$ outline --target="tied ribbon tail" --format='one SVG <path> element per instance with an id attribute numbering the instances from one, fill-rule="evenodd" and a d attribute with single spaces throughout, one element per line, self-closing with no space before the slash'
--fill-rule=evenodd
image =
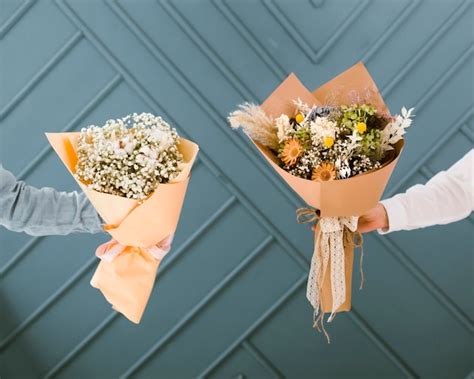
<path id="1" fill-rule="evenodd" d="M 324 252 L 329 250 L 321 248 L 321 243 L 328 244 L 327 240 L 322 241 L 322 231 L 317 232 L 316 226 L 320 220 L 320 211 L 312 208 L 299 208 L 296 212 L 296 219 L 298 224 L 313 223 L 312 229 L 315 233 L 314 250 L 313 256 L 312 258 L 307 287 L 307 297 L 313 308 L 313 327 L 319 332 L 323 332 L 329 345 L 330 342 L 330 337 L 324 326 L 324 314 L 321 301 L 322 295 L 322 285 L 328 264 L 329 260 L 329 255 L 323 255 Z"/>
<path id="2" fill-rule="evenodd" d="M 313 320 L 313 327 L 324 333 L 330 344 L 330 339 L 324 327 L 324 314 L 322 300 L 322 292 L 324 279 L 330 261 L 330 277 L 332 300 L 332 310 L 327 322 L 331 322 L 336 315 L 339 308 L 346 300 L 345 261 L 345 246 L 361 247 L 361 252 L 359 266 L 361 277 L 360 289 L 363 289 L 364 279 L 362 265 L 363 257 L 362 236 L 357 230 L 357 223 L 358 217 L 321 217 L 319 210 L 311 208 L 299 208 L 296 212 L 296 219 L 299 224 L 312 223 L 315 234 L 315 243 L 307 287 L 307 297 L 314 309 Z"/>
<path id="3" fill-rule="evenodd" d="M 114 239 L 112 239 L 105 243 L 100 245 L 96 250 L 96 256 L 102 260 L 106 262 L 112 262 L 117 255 L 126 250 L 127 246 L 121 244 Z M 157 260 L 162 260 L 166 254 L 170 251 L 172 242 L 173 240 L 174 234 L 171 234 L 155 245 L 150 246 L 143 249 L 148 252 Z"/>
<path id="4" fill-rule="evenodd" d="M 365 279 L 363 269 L 364 248 L 363 247 L 363 238 L 362 234 L 358 231 L 355 231 L 353 236 L 352 241 L 354 248 L 360 248 L 359 268 L 360 276 L 360 285 L 359 290 L 362 290 L 365 282 Z"/>
<path id="5" fill-rule="evenodd" d="M 316 225 L 320 217 L 320 211 L 316 209 L 310 208 L 300 208 L 296 210 L 296 219 L 298 224 L 311 223 L 315 223 Z M 314 228 L 315 224 L 313 227 Z"/>
<path id="6" fill-rule="evenodd" d="M 360 250 L 359 265 L 360 279 L 360 283 L 359 290 L 363 290 L 365 279 L 363 268 L 364 249 L 363 246 L 363 238 L 362 234 L 358 231 L 351 232 L 346 230 L 345 237 L 345 243 L 352 244 L 354 249 L 359 248 Z"/>
<path id="7" fill-rule="evenodd" d="M 310 278 L 308 279 L 307 298 L 313 298 L 314 307 L 313 320 L 313 328 L 316 328 L 318 332 L 323 332 L 329 345 L 330 343 L 330 337 L 324 326 L 324 314 L 322 306 L 322 291 L 323 283 L 329 261 L 329 257 L 327 254 L 323 256 L 323 249 L 321 249 L 321 229 L 318 235 L 316 235 L 316 227 L 314 226 L 313 228 L 315 232 L 315 249 L 313 254 L 313 258 L 317 266 L 316 271 L 316 280 L 317 286 L 316 290 L 318 294 L 318 297 L 314 296 L 308 296 L 311 292 Z"/>
<path id="8" fill-rule="evenodd" d="M 364 250 L 362 244 L 360 247 L 360 257 L 359 262 L 360 280 L 360 285 L 359 290 L 362 290 L 365 282 L 365 280 L 363 268 L 363 264 Z"/>
<path id="9" fill-rule="evenodd" d="M 327 343 L 330 344 L 330 337 L 324 326 L 324 314 L 321 309 L 321 313 L 318 310 L 315 310 L 313 314 L 313 328 L 314 328 L 319 332 L 323 332 L 327 340 Z"/>

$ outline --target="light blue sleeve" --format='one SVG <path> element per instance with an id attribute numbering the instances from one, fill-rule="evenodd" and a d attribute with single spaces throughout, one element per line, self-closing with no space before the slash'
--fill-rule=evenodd
<path id="1" fill-rule="evenodd" d="M 97 233 L 102 231 L 102 220 L 84 194 L 60 192 L 48 187 L 39 189 L 27 185 L 21 181 L 17 181 L 15 177 L 0 164 L 0 224 L 10 230 L 37 236 L 44 235 L 63 235 L 78 232 Z"/>

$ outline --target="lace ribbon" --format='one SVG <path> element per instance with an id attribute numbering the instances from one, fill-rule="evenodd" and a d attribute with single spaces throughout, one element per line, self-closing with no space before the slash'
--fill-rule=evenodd
<path id="1" fill-rule="evenodd" d="M 329 262 L 331 270 L 330 275 L 332 298 L 332 307 L 328 322 L 333 320 L 339 307 L 345 302 L 346 298 L 345 267 L 345 255 L 344 244 L 351 243 L 356 247 L 362 247 L 362 236 L 357 230 L 358 217 L 320 217 L 319 210 L 308 208 L 301 208 L 296 211 L 297 222 L 301 224 L 306 223 L 314 223 L 313 228 L 315 232 L 315 246 L 308 279 L 307 290 L 307 298 L 314 309 L 313 327 L 324 332 L 329 342 L 329 337 L 324 329 L 323 320 L 323 313 L 321 301 L 321 296 L 323 283 Z M 360 288 L 362 288 L 364 279 L 362 268 L 363 251 L 362 249 L 360 259 L 361 284 Z M 317 223 L 319 226 L 319 232 L 316 226 Z"/>

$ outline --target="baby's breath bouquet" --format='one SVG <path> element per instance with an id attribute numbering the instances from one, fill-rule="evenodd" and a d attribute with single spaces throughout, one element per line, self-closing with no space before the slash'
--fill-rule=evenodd
<path id="1" fill-rule="evenodd" d="M 306 203 L 308 207 L 297 209 L 297 222 L 302 223 L 313 223 L 316 241 L 308 280 L 307 297 L 314 309 L 314 327 L 323 329 L 323 314 L 331 312 L 330 321 L 337 312 L 350 310 L 353 257 L 353 249 L 362 245 L 362 238 L 357 231 L 358 216 L 375 206 L 379 200 L 403 148 L 403 135 L 412 122 L 413 109 L 402 108 L 401 115 L 391 115 L 370 75 L 362 63 L 358 63 L 312 92 L 308 91 L 293 73 L 260 105 L 245 103 L 229 115 L 230 126 L 235 129 L 241 127 L 270 165 Z"/>
<path id="2" fill-rule="evenodd" d="M 153 192 L 160 183 L 167 183 L 179 174 L 183 157 L 178 148 L 179 141 L 177 131 L 160 117 L 149 113 L 134 114 L 122 118 L 109 120 L 101 127 L 93 125 L 82 129 L 78 140 L 76 177 L 88 185 L 91 189 L 104 193 L 121 196 L 133 199 L 143 200 Z"/>
<path id="3" fill-rule="evenodd" d="M 177 227 L 192 167 L 198 152 L 198 145 L 177 135 L 177 131 L 161 118 L 148 113 L 134 114 L 119 119 L 107 121 L 104 126 L 90 126 L 78 132 L 47 134 L 49 141 L 78 184 L 105 222 L 104 229 L 113 238 L 96 249 L 96 256 L 100 258 L 100 262 L 91 280 L 91 285 L 99 290 L 114 308 L 135 323 L 139 323 L 149 299 L 161 261 L 170 250 L 173 237 Z"/>

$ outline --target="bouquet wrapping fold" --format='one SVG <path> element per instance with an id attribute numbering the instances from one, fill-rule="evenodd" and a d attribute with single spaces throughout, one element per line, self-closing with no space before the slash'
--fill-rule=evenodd
<path id="1" fill-rule="evenodd" d="M 47 138 L 55 151 L 105 222 L 105 230 L 112 236 L 112 240 L 98 247 L 96 254 L 101 260 L 91 281 L 92 286 L 99 289 L 114 309 L 120 312 L 134 323 L 139 323 L 151 293 L 160 262 L 169 250 L 179 219 L 192 167 L 199 149 L 198 145 L 180 137 L 179 149 L 183 156 L 183 168 L 177 177 L 168 183 L 159 185 L 151 195 L 143 201 L 136 200 L 95 191 L 75 177 L 75 170 L 78 159 L 76 154 L 79 133 L 47 133 Z"/>
<path id="2" fill-rule="evenodd" d="M 377 205 L 396 165 L 403 147 L 403 140 L 399 140 L 380 168 L 347 179 L 327 181 L 313 181 L 294 176 L 280 167 L 278 158 L 271 150 L 257 142 L 253 141 L 258 150 L 281 177 L 307 204 L 310 208 L 298 210 L 298 222 L 318 223 L 313 228 L 315 235 L 315 247 L 308 281 L 307 296 L 315 311 L 315 316 L 330 312 L 330 321 L 338 312 L 351 310 L 351 297 L 353 258 L 353 248 L 362 244 L 361 237 L 357 230 L 358 217 Z M 290 74 L 260 106 L 267 115 L 277 117 L 283 114 L 290 115 L 295 114 L 296 107 L 294 100 L 298 99 L 309 105 L 321 106 L 329 103 L 334 106 L 353 104 L 355 98 L 363 98 L 365 102 L 373 104 L 380 113 L 390 114 L 372 78 L 363 64 L 358 63 L 311 93 L 294 74 Z"/>

